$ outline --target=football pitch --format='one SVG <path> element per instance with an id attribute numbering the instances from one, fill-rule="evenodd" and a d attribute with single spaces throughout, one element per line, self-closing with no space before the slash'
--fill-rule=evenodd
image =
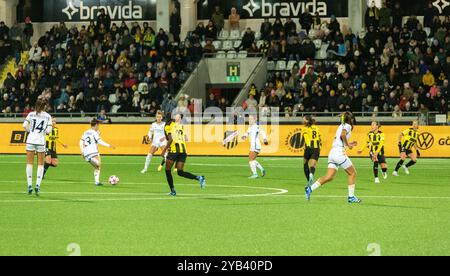
<path id="1" fill-rule="evenodd" d="M 60 156 L 60 166 L 49 170 L 42 185 L 41 197 L 26 195 L 25 156 L 1 155 L 0 160 L 0 255 L 152 255 L 202 256 L 207 255 L 242 255 L 261 256 L 282 255 L 450 255 L 450 159 L 421 159 L 408 176 L 401 170 L 398 179 L 390 175 L 398 159 L 389 159 L 389 179 L 379 184 L 373 184 L 372 165 L 368 158 L 353 159 L 359 174 L 356 193 L 364 202 L 359 205 L 347 205 L 346 174 L 341 170 L 337 179 L 313 194 L 311 202 L 307 203 L 304 197 L 305 178 L 301 158 L 258 158 L 268 172 L 264 179 L 248 180 L 250 173 L 247 158 L 225 157 L 189 157 L 185 171 L 207 176 L 207 189 L 201 190 L 199 184 L 173 175 L 178 194 L 175 199 L 166 195 L 169 191 L 164 172 L 156 172 L 161 158 L 154 157 L 149 174 L 140 174 L 145 157 L 103 156 L 102 182 L 106 183 L 109 175 L 118 175 L 121 181 L 118 186 L 94 187 L 93 182 L 93 169 L 78 156 Z M 325 173 L 326 159 L 321 158 L 317 175 Z"/>

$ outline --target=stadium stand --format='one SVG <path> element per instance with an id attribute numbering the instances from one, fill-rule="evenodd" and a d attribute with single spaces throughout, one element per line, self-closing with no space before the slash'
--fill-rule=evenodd
<path id="1" fill-rule="evenodd" d="M 252 54 L 260 54 L 267 58 L 269 75 L 266 86 L 258 91 L 249 90 L 249 98 L 256 101 L 259 108 L 280 107 L 287 117 L 302 112 L 335 112 L 349 110 L 356 112 L 386 112 L 398 117 L 407 112 L 435 112 L 447 114 L 450 97 L 449 85 L 450 63 L 450 16 L 424 18 L 425 27 L 414 15 L 399 21 L 397 13 L 380 10 L 381 18 L 375 20 L 366 14 L 366 30 L 357 34 L 348 29 L 344 30 L 333 15 L 328 21 L 312 15 L 310 19 L 302 17 L 298 24 L 292 19 L 265 20 L 258 31 L 250 29 L 238 29 L 239 20 L 234 21 L 233 28 L 226 26 L 213 15 L 212 20 L 205 26 L 201 21 L 181 44 L 170 42 L 169 34 L 162 30 L 155 32 L 146 22 L 141 26 L 137 23 L 106 26 L 103 22 L 93 22 L 80 28 L 69 28 L 63 23 L 51 29 L 33 45 L 25 48 L 29 54 L 27 63 L 19 65 L 15 73 L 4 79 L 0 102 L 0 110 L 5 115 L 11 112 L 26 113 L 40 94 L 51 100 L 53 113 L 68 113 L 99 112 L 103 109 L 109 113 L 137 112 L 151 117 L 158 108 L 168 111 L 179 104 L 174 101 L 178 92 L 205 53 L 215 53 L 217 58 L 231 59 L 243 58 Z M 26 43 L 17 43 L 16 47 L 11 47 L 11 38 L 18 33 L 26 33 L 16 26 L 10 30 L 0 24 L 0 47 L 3 58 L 16 55 Z M 385 14 L 392 14 L 392 18 L 384 18 Z"/>

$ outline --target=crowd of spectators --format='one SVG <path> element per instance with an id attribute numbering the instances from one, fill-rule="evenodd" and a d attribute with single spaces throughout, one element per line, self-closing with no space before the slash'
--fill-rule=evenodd
<path id="1" fill-rule="evenodd" d="M 450 94 L 449 82 L 450 70 L 450 17 L 446 15 L 440 17 L 431 2 L 425 12 L 424 23 L 420 22 L 416 16 L 412 15 L 402 24 L 400 7 L 397 2 L 392 10 L 385 6 L 380 9 L 373 6 L 367 11 L 366 17 L 367 29 L 355 35 L 350 29 L 344 30 L 333 15 L 329 21 L 311 15 L 307 16 L 303 15 L 299 20 L 300 26 L 296 27 L 294 20 L 288 19 L 283 23 L 279 18 L 272 22 L 266 20 L 261 27 L 261 32 L 264 43 L 258 49 L 253 42 L 248 50 L 262 53 L 275 60 L 283 59 L 296 61 L 303 60 L 308 62 L 296 63 L 290 71 L 271 72 L 266 85 L 261 89 L 251 88 L 243 107 L 255 106 L 259 108 L 280 107 L 287 117 L 303 112 L 337 112 L 349 110 L 356 112 L 384 112 L 398 117 L 405 113 L 420 112 L 425 113 L 432 111 L 444 114 L 448 113 Z M 306 49 L 312 40 L 318 40 L 328 45 L 328 55 L 326 60 L 314 60 L 314 49 L 311 45 L 311 55 Z M 295 32 L 300 28 L 309 31 Z"/>
<path id="2" fill-rule="evenodd" d="M 261 108 L 278 107 L 288 116 L 303 112 L 337 112 L 349 110 L 356 112 L 386 112 L 398 117 L 407 112 L 432 112 L 447 113 L 450 96 L 449 86 L 450 62 L 450 19 L 448 15 L 440 17 L 433 4 L 429 4 L 422 23 L 416 16 L 410 15 L 404 23 L 400 5 L 396 3 L 393 7 L 383 6 L 380 10 L 373 5 L 368 9 L 365 18 L 367 28 L 359 33 L 353 33 L 351 29 L 343 28 L 334 15 L 326 20 L 317 14 L 303 13 L 296 19 L 265 19 L 259 30 L 260 38 L 256 37 L 255 31 L 247 28 L 237 49 L 261 54 L 276 62 L 282 60 L 296 62 L 291 70 L 270 72 L 267 84 L 261 89 L 252 86 L 244 106 Z M 139 112 L 153 116 L 158 109 L 169 111 L 177 106 L 192 107 L 193 103 L 185 96 L 175 103 L 174 96 L 204 53 L 213 53 L 217 51 L 213 43 L 226 26 L 223 13 L 217 7 L 208 24 L 199 23 L 196 29 L 188 33 L 186 41 L 179 43 L 181 19 L 176 8 L 171 16 L 171 37 L 162 29 L 156 32 L 145 22 L 141 27 L 138 23 L 115 25 L 104 11 L 87 26 L 68 28 L 64 22 L 50 30 L 33 45 L 19 44 L 29 51 L 29 62 L 25 68 L 19 67 L 15 76 L 9 75 L 4 84 L 5 90 L 0 100 L 0 109 L 3 113 L 28 111 L 37 97 L 42 94 L 50 100 L 52 112 Z M 237 9 L 233 8 L 228 19 L 228 29 L 240 29 L 240 17 Z M 327 46 L 327 59 L 316 60 L 316 41 Z M 211 95 L 205 104 L 223 107 L 227 106 L 227 100 Z M 26 32 L 10 29 L 9 36 Z M 7 30 L 0 23 L 0 36 Z"/>
<path id="3" fill-rule="evenodd" d="M 112 22 L 108 14 L 102 9 L 96 21 L 91 21 L 88 25 L 79 27 L 68 27 L 63 21 L 49 30 L 32 45 L 23 47 L 29 52 L 29 59 L 26 66 L 19 66 L 15 75 L 9 74 L 5 81 L 0 102 L 0 111 L 5 114 L 28 112 L 38 97 L 44 95 L 50 102 L 49 111 L 56 113 L 99 113 L 136 112 L 151 116 L 155 115 L 157 110 L 171 111 L 177 104 L 173 99 L 201 57 L 202 51 L 197 44 L 179 43 L 179 34 L 177 25 L 170 27 L 174 34 L 167 33 L 162 29 L 155 32 L 148 23 L 139 24 L 135 22 L 130 25 L 124 22 L 118 25 Z M 175 8 L 170 19 L 181 24 L 180 13 Z M 4 26 L 0 24 L 0 32 Z"/>

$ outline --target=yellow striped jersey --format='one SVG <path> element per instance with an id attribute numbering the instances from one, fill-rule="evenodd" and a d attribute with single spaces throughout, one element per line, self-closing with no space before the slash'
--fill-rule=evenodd
<path id="1" fill-rule="evenodd" d="M 370 152 L 379 154 L 384 155 L 385 145 L 385 135 L 381 132 L 380 131 L 376 133 L 372 131 L 368 133 L 367 138 L 366 145 Z"/>
<path id="2" fill-rule="evenodd" d="M 48 150 L 56 152 L 57 147 L 57 143 L 59 140 L 59 132 L 58 128 L 54 127 L 53 128 L 51 132 L 52 133 L 47 134 L 46 137 L 46 147 Z"/>
<path id="3" fill-rule="evenodd" d="M 403 131 L 402 134 L 403 134 L 402 141 L 402 147 L 407 150 L 411 150 L 413 148 L 417 141 L 419 133 L 415 130 L 413 128 L 409 128 L 409 129 Z"/>
<path id="4" fill-rule="evenodd" d="M 173 141 L 170 147 L 170 153 L 187 153 L 186 148 L 186 140 L 183 126 L 180 124 L 173 122 L 168 125 L 165 126 L 165 131 L 166 137 L 171 136 Z"/>
<path id="5" fill-rule="evenodd" d="M 320 148 L 321 144 L 321 135 L 319 130 L 317 126 L 313 125 L 309 127 L 304 127 L 302 130 L 302 136 L 304 140 L 306 149 L 307 148 L 311 148 L 316 149 Z"/>

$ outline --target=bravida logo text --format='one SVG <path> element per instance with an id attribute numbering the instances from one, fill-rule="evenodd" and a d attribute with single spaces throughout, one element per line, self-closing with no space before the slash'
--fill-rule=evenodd
<path id="1" fill-rule="evenodd" d="M 79 19 L 82 21 L 87 21 L 94 20 L 99 13 L 102 8 L 108 13 L 112 20 L 138 20 L 143 19 L 143 8 L 139 5 L 134 5 L 133 1 L 129 1 L 127 5 L 116 5 L 94 6 L 96 5 L 89 6 L 84 4 L 84 1 L 79 1 L 79 5 L 77 7 L 71 0 L 65 9 L 62 10 L 63 13 L 67 15 L 68 20 L 73 20 L 76 14 L 79 14 Z"/>
<path id="2" fill-rule="evenodd" d="M 272 3 L 265 0 L 248 0 L 248 3 L 242 8 L 247 11 L 250 17 L 255 17 L 257 11 L 260 11 L 262 17 L 297 17 L 303 13 L 303 12 L 308 11 L 314 15 L 317 11 L 320 16 L 327 16 L 328 10 L 327 4 L 323 1 L 313 0 L 306 1 L 284 2 L 278 2 Z"/>

